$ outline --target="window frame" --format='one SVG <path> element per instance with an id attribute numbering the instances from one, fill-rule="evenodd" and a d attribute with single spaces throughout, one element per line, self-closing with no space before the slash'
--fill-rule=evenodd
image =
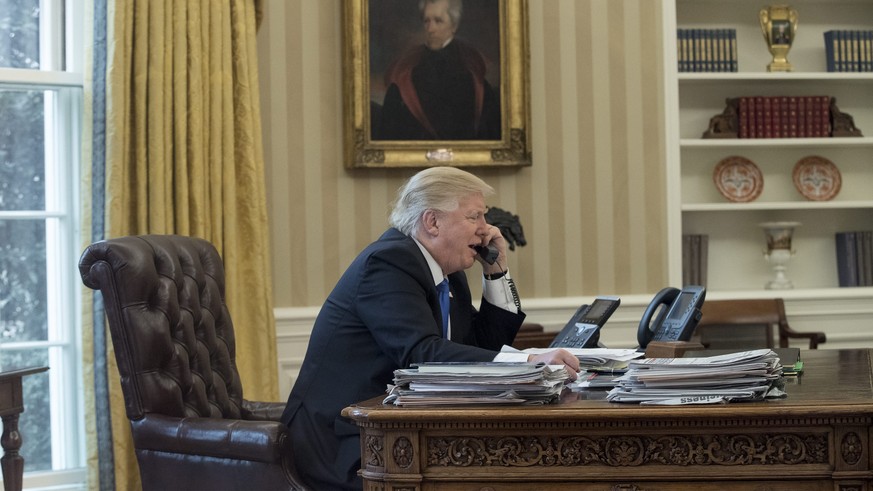
<path id="1" fill-rule="evenodd" d="M 1 350 L 48 349 L 52 459 L 52 470 L 25 472 L 24 487 L 28 489 L 48 488 L 69 490 L 84 489 L 86 478 L 81 322 L 82 314 L 81 298 L 83 290 L 77 274 L 77 263 L 82 240 L 80 213 L 80 193 L 89 191 L 80 187 L 81 151 L 82 147 L 85 39 L 83 25 L 85 7 L 83 0 L 40 0 L 40 69 L 28 69 L 0 67 L 0 89 L 44 91 L 45 148 L 45 188 L 46 198 L 44 210 L 0 211 L 0 220 L 44 220 L 46 233 L 47 311 L 48 329 L 46 341 L 4 342 Z"/>

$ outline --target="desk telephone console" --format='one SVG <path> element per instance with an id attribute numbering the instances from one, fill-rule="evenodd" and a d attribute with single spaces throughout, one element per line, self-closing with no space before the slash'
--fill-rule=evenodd
<path id="1" fill-rule="evenodd" d="M 706 294 L 704 286 L 690 285 L 681 289 L 670 287 L 665 288 L 658 292 L 647 307 L 639 324 L 637 336 L 640 350 L 644 350 L 650 341 L 689 341 L 702 315 L 701 310 Z M 591 305 L 584 304 L 579 308 L 550 344 L 549 348 L 588 348 L 597 347 L 601 328 L 620 305 L 620 298 L 616 296 L 598 296 Z"/>
<path id="2" fill-rule="evenodd" d="M 680 289 L 669 287 L 662 289 L 653 299 L 645 311 L 638 327 L 638 341 L 641 351 L 652 341 L 688 341 L 702 316 L 701 308 L 704 302 L 706 290 L 703 286 L 689 285 Z"/>
<path id="3" fill-rule="evenodd" d="M 583 304 L 575 313 L 549 346 L 551 348 L 587 348 L 596 347 L 599 340 L 599 333 L 600 329 L 620 304 L 620 298 L 613 296 L 598 296 L 591 305 Z"/>

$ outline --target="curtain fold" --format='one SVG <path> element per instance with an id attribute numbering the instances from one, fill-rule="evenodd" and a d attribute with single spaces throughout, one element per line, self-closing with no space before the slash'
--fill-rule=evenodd
<path id="1" fill-rule="evenodd" d="M 87 174 L 93 180 L 87 201 L 92 239 L 152 233 L 199 236 L 212 242 L 223 256 L 226 273 L 226 300 L 234 321 L 237 363 L 247 400 L 278 400 L 275 324 L 272 307 L 272 290 L 257 69 L 256 32 L 263 6 L 259 0 L 93 0 L 93 48 L 91 68 L 94 89 L 105 80 L 104 89 L 93 90 L 89 156 Z M 89 407 L 95 414 L 86 427 L 89 435 L 88 457 L 90 489 L 140 489 L 139 476 L 111 347 L 103 332 L 102 312 L 95 301 L 83 341 L 89 351 L 85 356 Z M 115 477 L 92 468 L 95 457 L 101 466 L 111 461 Z M 112 423 L 100 433 L 108 412 Z M 111 442 L 112 452 L 106 454 L 106 442 Z"/>

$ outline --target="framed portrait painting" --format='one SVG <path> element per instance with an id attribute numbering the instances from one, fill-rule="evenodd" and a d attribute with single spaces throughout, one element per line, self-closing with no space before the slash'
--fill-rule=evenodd
<path id="1" fill-rule="evenodd" d="M 353 168 L 426 167 L 437 165 L 468 166 L 525 166 L 531 163 L 529 124 L 529 55 L 526 0 L 343 0 L 344 139 L 346 166 Z"/>

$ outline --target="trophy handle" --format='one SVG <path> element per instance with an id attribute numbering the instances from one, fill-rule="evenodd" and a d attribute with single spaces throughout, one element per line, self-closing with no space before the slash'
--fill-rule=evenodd
<path id="1" fill-rule="evenodd" d="M 789 22 L 791 26 L 791 38 L 792 45 L 798 28 L 798 15 L 797 11 L 792 9 L 793 10 L 789 10 Z"/>
<path id="2" fill-rule="evenodd" d="M 770 21 L 768 8 L 764 7 L 766 8 L 761 9 L 759 13 L 760 22 L 759 23 L 762 30 L 763 35 L 769 46 L 770 41 L 769 24 Z"/>

